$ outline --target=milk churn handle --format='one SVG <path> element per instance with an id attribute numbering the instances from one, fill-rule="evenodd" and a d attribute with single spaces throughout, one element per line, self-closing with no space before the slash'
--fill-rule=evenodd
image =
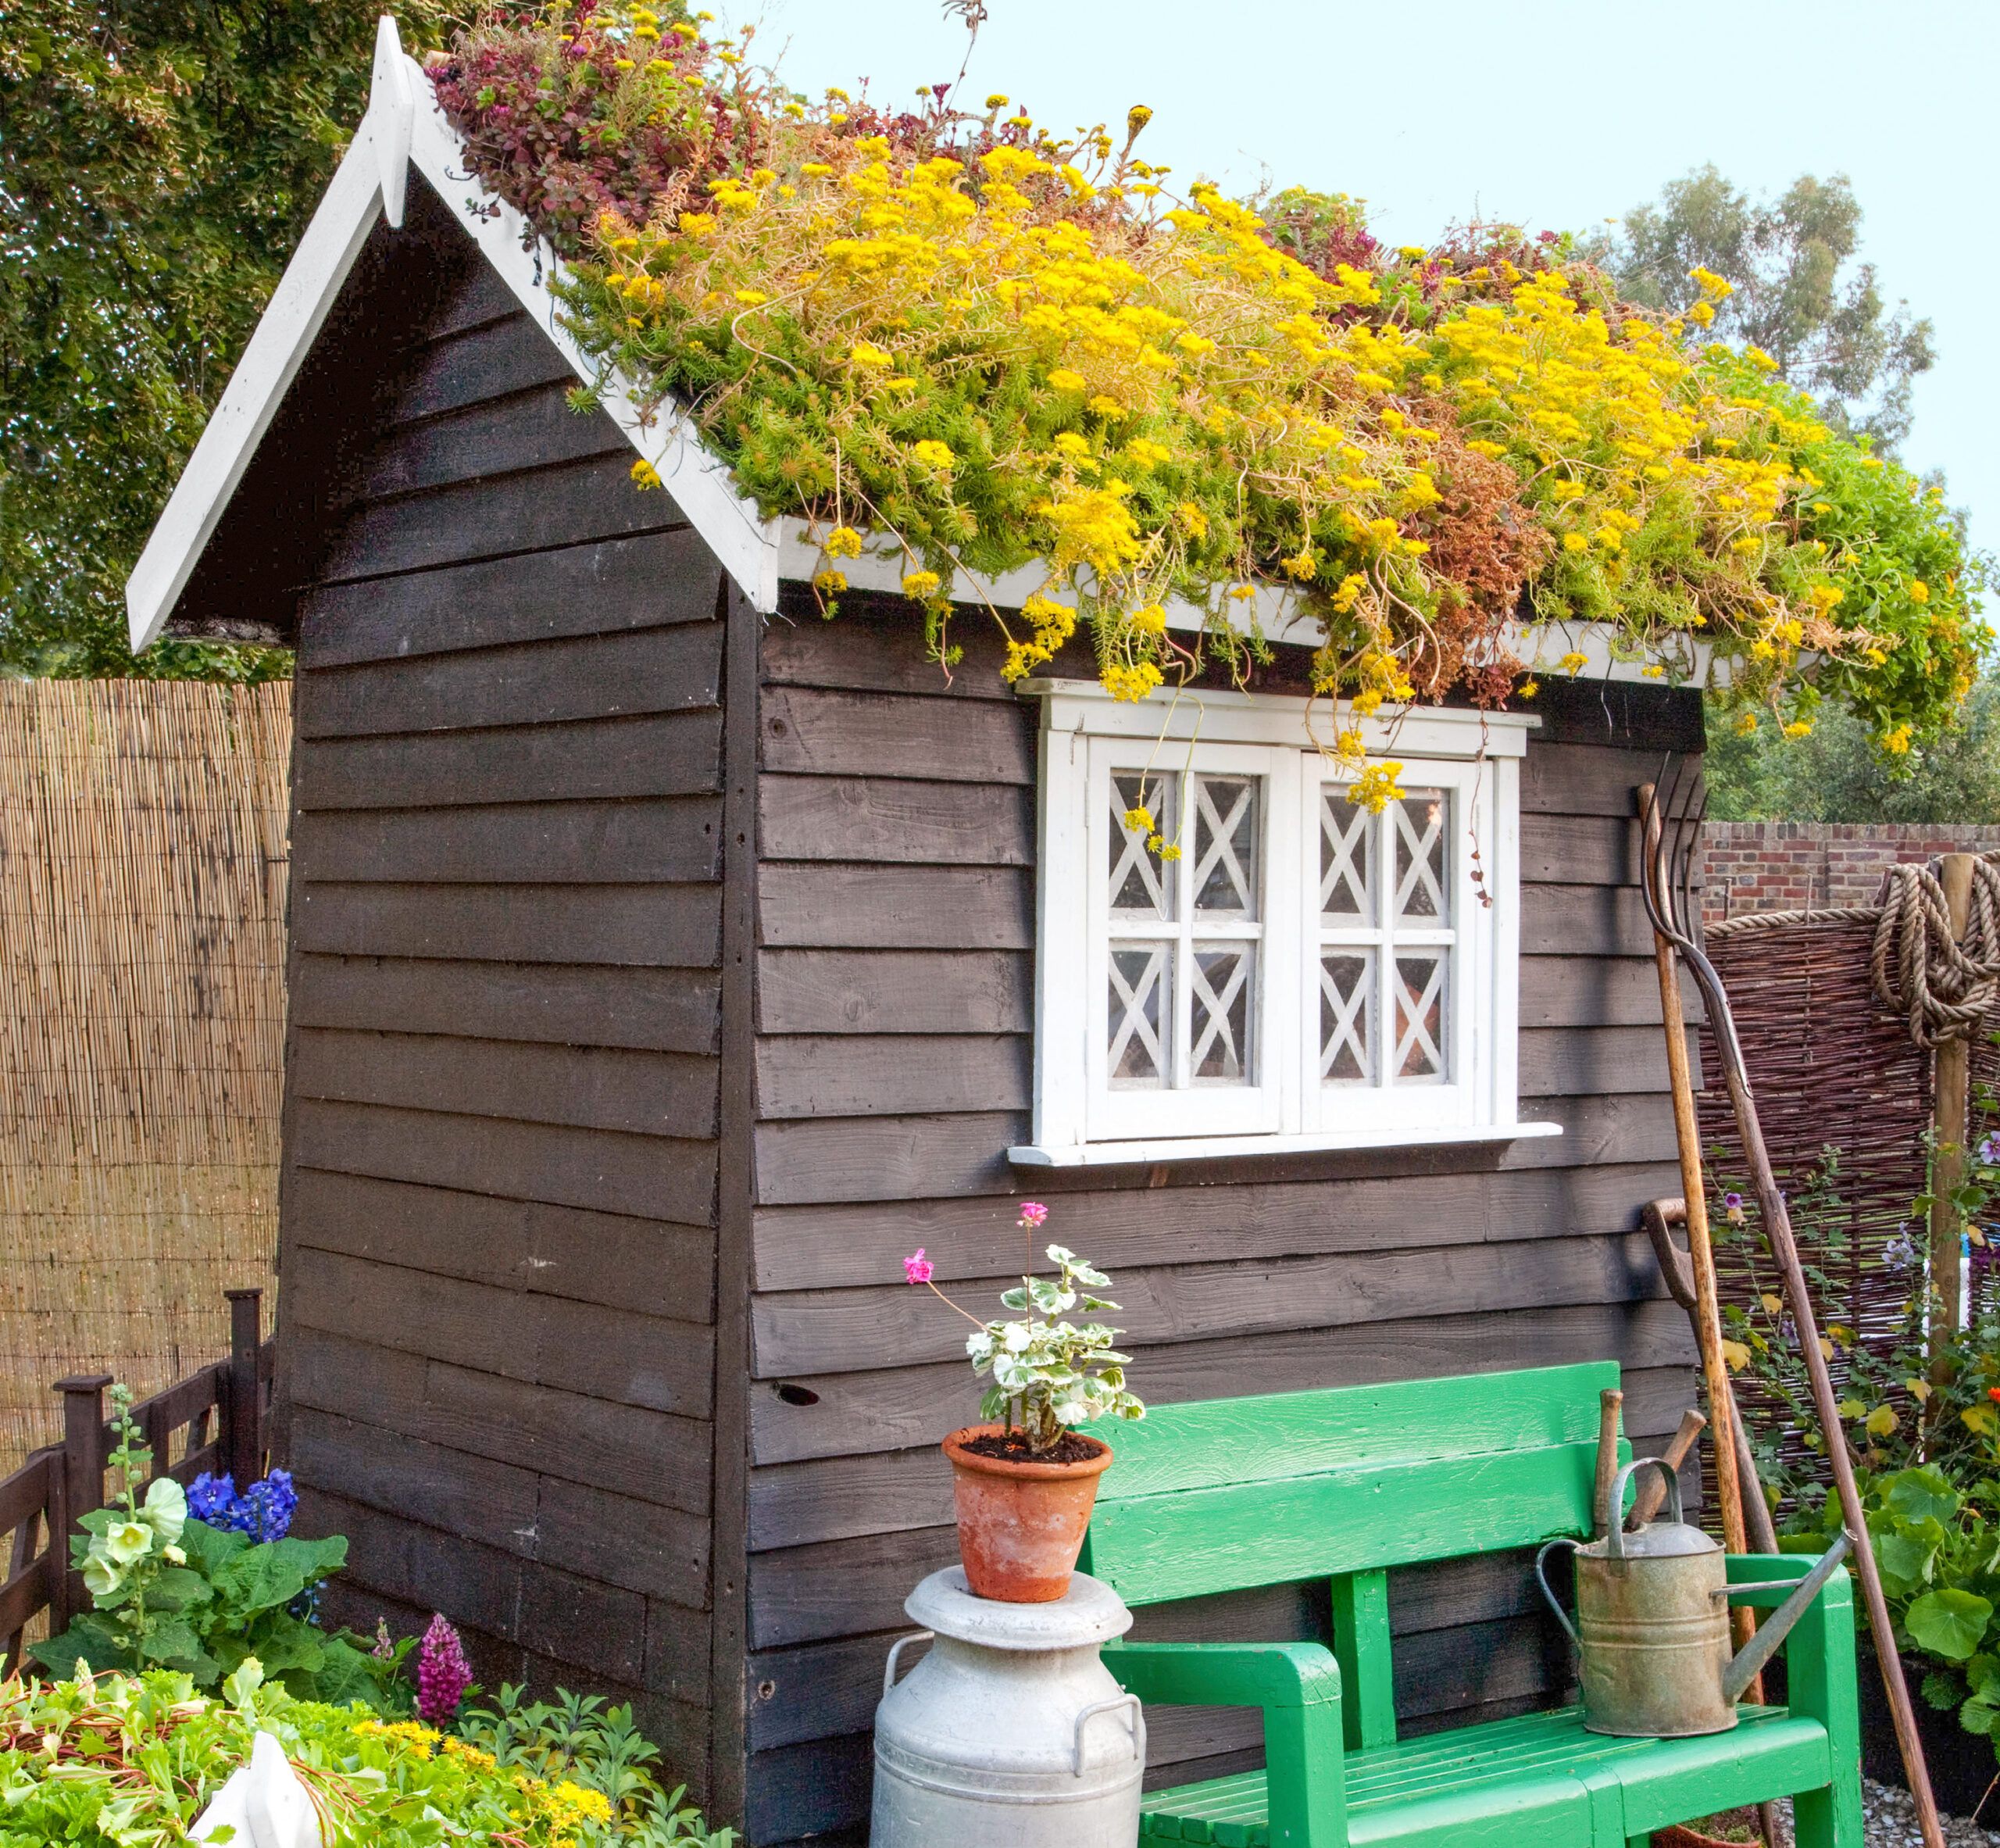
<path id="1" fill-rule="evenodd" d="M 1075 1721 L 1073 1767 L 1074 1775 L 1080 1778 L 1084 1774 L 1085 1730 L 1089 1721 L 1096 1716 L 1123 1708 L 1130 1709 L 1128 1724 L 1135 1757 L 1140 1753 L 1141 1734 L 1141 1703 L 1138 1696 L 1127 1693 L 1087 1706 L 1078 1714 Z"/>
<path id="2" fill-rule="evenodd" d="M 1621 1513 L 1627 1485 L 1635 1472 L 1651 1466 L 1662 1471 L 1666 1489 L 1667 1521 L 1673 1525 L 1682 1524 L 1684 1517 L 1678 1475 L 1673 1466 L 1663 1457 L 1638 1458 L 1626 1464 L 1616 1475 L 1609 1493 L 1609 1526 L 1605 1535 L 1607 1558 L 1622 1559 L 1626 1557 Z M 1603 1528 L 1606 1510 L 1596 1510 L 1600 1528 Z"/>
<path id="3" fill-rule="evenodd" d="M 1548 1553 L 1557 1547 L 1569 1547 L 1573 1553 L 1579 1549 L 1580 1543 L 1571 1539 L 1559 1537 L 1546 1542 L 1538 1553 L 1534 1567 L 1536 1578 L 1544 1596 L 1562 1626 L 1574 1643 L 1580 1649 L 1580 1638 L 1577 1628 L 1552 1590 L 1545 1577 L 1545 1561 Z"/>
<path id="4" fill-rule="evenodd" d="M 905 1647 L 916 1643 L 934 1640 L 934 1631 L 920 1630 L 899 1637 L 891 1645 L 888 1653 L 883 1691 L 885 1698 L 896 1685 L 897 1670 L 900 1655 Z"/>

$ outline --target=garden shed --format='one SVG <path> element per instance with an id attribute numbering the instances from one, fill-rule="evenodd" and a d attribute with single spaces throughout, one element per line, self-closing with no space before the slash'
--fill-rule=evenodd
<path id="1" fill-rule="evenodd" d="M 1529 717 L 1422 708 L 1397 738 L 1405 792 L 1380 813 L 1332 800 L 1302 730 L 1306 650 L 1280 645 L 1250 685 L 1129 707 L 1105 699 L 1080 645 L 1017 690 L 968 620 L 964 660 L 943 675 L 887 567 L 860 558 L 834 622 L 811 595 L 816 548 L 745 506 L 685 426 L 616 399 L 580 414 L 567 394 L 585 373 L 519 217 L 471 182 L 421 72 L 385 33 L 370 110 L 131 582 L 134 631 L 284 642 L 297 649 L 280 1296 L 281 1442 L 312 1524 L 352 1538 L 339 1614 L 412 1628 L 440 1608 L 460 1623 L 486 1679 L 532 1676 L 625 1697 L 719 1820 L 744 1817 L 754 1845 L 854 1838 L 868 1809 L 870 1721 L 905 1594 L 955 1551 L 941 1438 L 974 1407 L 957 1328 L 898 1265 L 920 1246 L 966 1299 L 997 1289 L 1023 1262 L 1016 1201 L 1046 1201 L 1050 1232 L 1113 1273 L 1140 1387 L 1159 1402 L 1607 1358 L 1622 1364 L 1634 1440 L 1669 1432 L 1693 1394 L 1688 1322 L 1659 1285 L 1638 1210 L 1679 1187 L 1651 937 L 1638 894 L 1633 788 L 1703 748 L 1701 697 L 1607 665 L 1545 682 Z M 1515 1560 L 1422 1568 L 1392 1582 L 1399 1708 L 1409 1726 L 1541 1703 L 1568 1670 Z M 1323 1586 L 1146 1614 L 1141 1635 L 1312 1635 L 1328 1621 Z M 1220 1771 L 1256 1759 L 1256 1715 L 1189 1710 L 1155 1721 L 1152 1763 Z M 1182 829 L 1180 861 L 1131 853 L 1116 812 L 1142 803 Z M 634 486 L 634 450 L 665 485 Z"/>

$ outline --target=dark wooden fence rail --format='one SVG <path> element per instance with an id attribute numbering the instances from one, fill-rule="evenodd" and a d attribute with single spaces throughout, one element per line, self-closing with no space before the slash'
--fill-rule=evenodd
<path id="1" fill-rule="evenodd" d="M 90 1603 L 80 1574 L 67 1568 L 68 1537 L 82 1516 L 104 1506 L 107 1459 L 116 1441 L 103 1403 L 110 1374 L 74 1375 L 55 1383 L 64 1405 L 64 1441 L 32 1453 L 21 1468 L 0 1482 L 0 1542 L 12 1536 L 5 1581 L 0 1586 L 0 1671 L 12 1673 L 20 1665 L 26 1629 L 38 1613 L 48 1610 L 51 1633 L 58 1633 Z M 231 1354 L 133 1407 L 132 1414 L 154 1456 L 154 1475 L 168 1474 L 187 1486 L 203 1472 L 230 1474 L 241 1488 L 266 1473 L 276 1342 L 262 1340 L 261 1289 L 224 1292 L 230 1307 Z"/>

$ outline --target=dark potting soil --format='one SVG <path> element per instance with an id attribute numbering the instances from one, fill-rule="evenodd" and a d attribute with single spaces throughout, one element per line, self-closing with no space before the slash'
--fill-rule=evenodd
<path id="1" fill-rule="evenodd" d="M 960 1448 L 970 1453 L 1012 1463 L 1072 1464 L 1088 1461 L 1099 1456 L 1106 1447 L 1101 1441 L 1066 1431 L 1052 1449 L 1038 1453 L 1030 1450 L 1023 1434 L 1018 1432 L 989 1434 L 966 1441 Z"/>

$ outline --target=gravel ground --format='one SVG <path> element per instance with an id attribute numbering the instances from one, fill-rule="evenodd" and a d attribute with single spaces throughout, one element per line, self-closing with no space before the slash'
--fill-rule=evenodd
<path id="1" fill-rule="evenodd" d="M 1864 1779 L 1865 1841 L 1867 1848 L 1921 1848 L 1922 1838 L 1907 1792 Z M 2000 1835 L 1980 1824 L 1948 1815 L 1941 1817 L 1944 1836 L 1949 1848 L 2000 1848 Z M 1990 1809 L 2000 1803 L 2000 1795 L 1985 1806 Z"/>
<path id="2" fill-rule="evenodd" d="M 1864 1848 L 1922 1848 L 1922 1838 L 1907 1792 L 1863 1778 Z M 1947 1848 L 2000 1848 L 2000 1832 L 1948 1814 L 1941 1818 Z M 1780 1840 L 1771 1848 L 1795 1848 L 1791 1825 L 1791 1804 L 1788 1801 L 1779 1805 Z M 2000 1804 L 2000 1793 L 1997 1793 L 1994 1802 Z"/>

